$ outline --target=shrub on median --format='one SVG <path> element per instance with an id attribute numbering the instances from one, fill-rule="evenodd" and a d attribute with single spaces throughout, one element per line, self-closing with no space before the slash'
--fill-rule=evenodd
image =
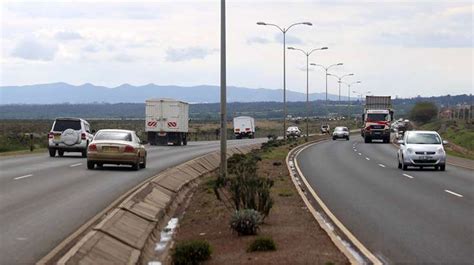
<path id="1" fill-rule="evenodd" d="M 248 252 L 261 251 L 275 251 L 276 249 L 276 245 L 272 238 L 270 237 L 258 237 L 248 246 L 247 250 Z"/>
<path id="2" fill-rule="evenodd" d="M 263 221 L 263 216 L 258 211 L 251 209 L 244 209 L 235 211 L 231 217 L 230 225 L 232 229 L 240 235 L 255 235 Z"/>
<path id="3" fill-rule="evenodd" d="M 173 264 L 178 265 L 196 265 L 202 263 L 210 258 L 212 253 L 212 249 L 210 245 L 207 241 L 201 240 L 191 240 L 187 241 L 179 242 L 174 249 L 172 255 L 172 260 Z"/>

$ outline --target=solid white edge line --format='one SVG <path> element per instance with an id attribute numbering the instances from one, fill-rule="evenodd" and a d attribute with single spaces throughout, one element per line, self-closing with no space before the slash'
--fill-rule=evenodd
<path id="1" fill-rule="evenodd" d="M 378 164 L 379 166 L 385 168 L 386 166 L 382 164 Z"/>
<path id="2" fill-rule="evenodd" d="M 319 143 L 318 141 L 317 143 L 309 144 L 297 151 L 294 157 L 294 165 L 298 173 L 313 197 L 318 203 L 326 214 L 333 222 L 351 241 L 373 264 L 382 265 L 380 264 L 384 264 L 371 252 L 349 231 L 329 209 L 319 196 L 318 196 L 314 190 L 309 184 L 298 165 L 297 158 L 300 153 L 307 148 L 315 144 Z"/>
<path id="3" fill-rule="evenodd" d="M 364 158 L 369 161 L 371 159 L 368 157 Z"/>
<path id="4" fill-rule="evenodd" d="M 410 175 L 406 174 L 401 174 L 404 176 L 408 178 L 413 179 L 414 177 Z"/>
<path id="5" fill-rule="evenodd" d="M 75 164 L 69 166 L 71 167 L 76 167 L 82 165 L 82 163 L 79 163 Z"/>
<path id="6" fill-rule="evenodd" d="M 17 180 L 30 177 L 34 175 L 33 174 L 30 174 L 26 175 L 14 178 L 14 180 Z"/>
<path id="7" fill-rule="evenodd" d="M 448 193 L 449 193 L 458 197 L 461 197 L 462 199 L 463 195 L 457 193 L 449 190 L 443 190 Z"/>

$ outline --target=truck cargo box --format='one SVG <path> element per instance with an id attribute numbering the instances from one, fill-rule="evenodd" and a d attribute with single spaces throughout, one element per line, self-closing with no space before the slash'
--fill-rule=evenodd
<path id="1" fill-rule="evenodd" d="M 148 136 L 148 140 L 151 145 L 166 145 L 171 142 L 175 145 L 187 144 L 189 125 L 189 107 L 188 103 L 172 99 L 160 98 L 162 99 L 154 99 L 146 100 L 145 115 L 146 116 L 145 123 L 145 130 Z"/>

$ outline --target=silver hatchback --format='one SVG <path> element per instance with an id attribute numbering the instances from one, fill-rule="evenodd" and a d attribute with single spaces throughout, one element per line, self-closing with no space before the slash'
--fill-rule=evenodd
<path id="1" fill-rule="evenodd" d="M 446 153 L 443 144 L 447 144 L 447 141 L 443 141 L 438 133 L 434 131 L 409 131 L 404 134 L 403 140 L 399 140 L 398 143 L 400 147 L 397 154 L 398 160 L 398 168 L 405 170 L 410 166 L 423 168 L 424 167 L 433 167 L 438 170 L 444 171 L 446 167 Z"/>

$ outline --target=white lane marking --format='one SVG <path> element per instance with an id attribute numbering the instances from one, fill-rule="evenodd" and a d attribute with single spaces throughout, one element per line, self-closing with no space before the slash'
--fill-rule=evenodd
<path id="1" fill-rule="evenodd" d="M 353 150 L 357 152 L 357 149 L 353 149 Z"/>
<path id="2" fill-rule="evenodd" d="M 379 166 L 385 168 L 386 166 L 382 164 L 378 164 Z"/>
<path id="3" fill-rule="evenodd" d="M 463 197 L 463 195 L 459 194 L 449 190 L 443 190 L 448 193 L 449 193 L 458 197 Z"/>
<path id="4" fill-rule="evenodd" d="M 371 159 L 368 157 L 364 158 L 369 161 Z"/>
<path id="5" fill-rule="evenodd" d="M 358 153 L 358 155 L 363 155 L 360 153 Z"/>
<path id="6" fill-rule="evenodd" d="M 17 180 L 30 177 L 34 175 L 33 174 L 30 174 L 26 175 L 14 178 L 14 180 Z"/>
<path id="7" fill-rule="evenodd" d="M 82 165 L 82 163 L 79 163 L 75 164 L 69 166 L 71 167 L 76 167 Z"/>
<path id="8" fill-rule="evenodd" d="M 402 175 L 408 178 L 413 179 L 414 177 L 410 175 L 406 174 L 404 174 Z"/>
<path id="9" fill-rule="evenodd" d="M 29 238 L 23 237 L 17 237 L 16 240 L 23 241 L 27 240 Z"/>

